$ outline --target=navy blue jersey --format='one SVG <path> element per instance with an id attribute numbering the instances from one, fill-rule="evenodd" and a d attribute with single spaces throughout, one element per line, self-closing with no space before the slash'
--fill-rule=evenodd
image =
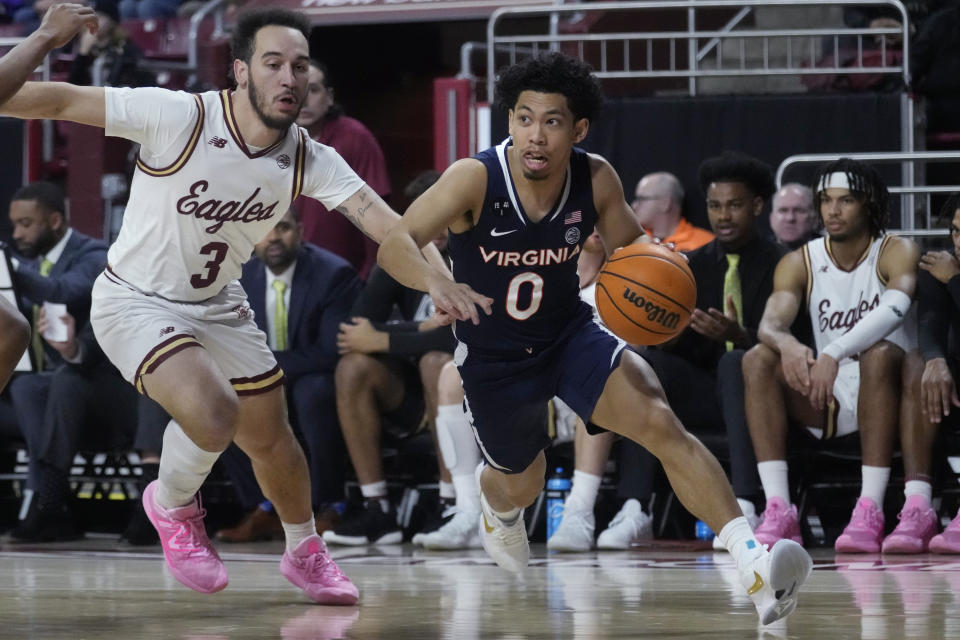
<path id="1" fill-rule="evenodd" d="M 448 248 L 455 280 L 469 285 L 476 291 L 493 299 L 493 310 L 490 316 L 480 313 L 480 322 L 476 326 L 469 322 L 456 322 L 455 336 L 472 349 L 496 352 L 539 351 L 553 342 L 566 326 L 574 320 L 586 304 L 580 300 L 577 259 L 585 241 L 593 231 L 597 221 L 588 156 L 583 150 L 573 148 L 564 187 L 553 209 L 539 223 L 530 220 L 523 209 L 509 172 L 506 155 L 510 139 L 476 155 L 487 169 L 487 186 L 483 206 L 473 229 L 460 233 L 450 233 Z"/>

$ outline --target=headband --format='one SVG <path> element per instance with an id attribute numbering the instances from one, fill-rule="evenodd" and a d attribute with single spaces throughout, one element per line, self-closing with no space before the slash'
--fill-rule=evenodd
<path id="1" fill-rule="evenodd" d="M 843 188 L 849 190 L 854 190 L 852 189 L 848 175 L 844 172 L 832 172 L 823 176 L 817 189 L 818 193 L 831 188 Z"/>

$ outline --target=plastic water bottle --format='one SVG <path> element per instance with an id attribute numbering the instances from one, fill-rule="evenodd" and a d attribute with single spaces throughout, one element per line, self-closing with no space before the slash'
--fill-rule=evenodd
<path id="1" fill-rule="evenodd" d="M 711 541 L 715 536 L 714 532 L 710 528 L 703 520 L 697 520 L 695 530 L 695 535 L 698 540 Z"/>
<path id="2" fill-rule="evenodd" d="M 564 475 L 564 471 L 562 467 L 557 467 L 553 475 L 548 478 L 546 483 L 547 537 L 549 539 L 559 526 L 562 520 L 564 501 L 570 490 L 572 484 L 570 479 Z"/>

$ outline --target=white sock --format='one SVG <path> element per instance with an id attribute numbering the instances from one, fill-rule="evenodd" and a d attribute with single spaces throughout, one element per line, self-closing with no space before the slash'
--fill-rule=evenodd
<path id="1" fill-rule="evenodd" d="M 876 505 L 882 507 L 884 501 L 884 497 L 891 471 L 889 467 L 879 467 L 862 465 L 861 469 L 862 475 L 862 480 L 861 497 L 867 497 L 873 500 Z"/>
<path id="2" fill-rule="evenodd" d="M 443 500 L 451 500 L 455 499 L 456 495 L 455 488 L 454 484 L 450 482 L 446 482 L 441 480 L 439 483 L 439 497 Z"/>
<path id="3" fill-rule="evenodd" d="M 904 494 L 906 498 L 916 495 L 924 496 L 928 505 L 931 502 L 932 496 L 932 486 L 930 482 L 919 480 L 910 480 L 905 482 Z"/>
<path id="4" fill-rule="evenodd" d="M 592 512 L 596 501 L 602 477 L 578 470 L 574 471 L 571 491 L 566 500 L 564 506 L 564 510 L 568 509 L 585 512 Z"/>
<path id="5" fill-rule="evenodd" d="M 439 405 L 436 421 L 438 443 L 444 464 L 453 476 L 469 473 L 473 473 L 481 458 L 480 452 L 471 426 L 461 404 Z"/>
<path id="6" fill-rule="evenodd" d="M 479 492 L 479 488 L 477 484 L 474 471 L 471 469 L 466 473 L 452 476 L 453 484 L 455 488 L 457 508 L 461 511 L 472 513 L 477 513 L 480 511 Z"/>
<path id="7" fill-rule="evenodd" d="M 756 516 L 756 508 L 752 501 L 742 498 L 737 498 L 738 505 L 740 506 L 741 510 L 745 516 Z"/>
<path id="8" fill-rule="evenodd" d="M 171 509 L 187 505 L 192 502 L 215 462 L 223 452 L 208 452 L 197 446 L 175 421 L 171 420 L 165 429 L 158 478 L 158 483 L 155 499 L 158 504 L 165 509 Z"/>
<path id="9" fill-rule="evenodd" d="M 763 489 L 767 500 L 774 498 L 779 498 L 790 504 L 789 486 L 788 477 L 788 466 L 786 460 L 773 460 L 769 461 L 759 462 L 757 466 Z"/>
<path id="10" fill-rule="evenodd" d="M 317 536 L 315 520 L 312 518 L 306 522 L 299 524 L 290 524 L 285 522 L 281 522 L 285 533 L 286 547 L 286 551 L 292 553 L 302 541 L 311 536 Z"/>
<path id="11" fill-rule="evenodd" d="M 517 520 L 521 513 L 521 508 L 514 508 L 504 512 L 497 511 L 491 508 L 490 507 L 491 512 L 507 526 L 513 525 Z"/>
<path id="12" fill-rule="evenodd" d="M 387 484 L 385 479 L 374 483 L 360 485 L 361 493 L 365 500 L 371 500 L 378 499 L 383 512 L 387 514 L 390 510 L 390 506 L 388 496 Z"/>
<path id="13" fill-rule="evenodd" d="M 719 532 L 718 536 L 722 544 L 732 555 L 740 571 L 745 570 L 753 560 L 765 553 L 764 548 L 756 540 L 746 518 L 741 516 L 729 521 Z"/>

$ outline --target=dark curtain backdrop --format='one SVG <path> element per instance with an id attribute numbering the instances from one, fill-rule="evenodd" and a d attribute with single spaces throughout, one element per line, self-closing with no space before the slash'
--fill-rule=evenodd
<path id="1" fill-rule="evenodd" d="M 599 119 L 592 126 L 583 147 L 608 159 L 620 175 L 629 200 L 638 181 L 646 173 L 663 170 L 676 174 L 685 186 L 687 215 L 692 222 L 708 228 L 703 194 L 698 183 L 697 170 L 702 160 L 725 150 L 738 150 L 755 156 L 770 164 L 774 171 L 784 158 L 801 153 L 900 151 L 900 106 L 898 94 L 862 94 L 841 94 L 651 98 L 616 98 L 608 101 Z M 494 111 L 493 142 L 498 143 L 506 134 L 506 114 Z M 813 167 L 787 173 L 785 180 L 810 183 Z M 883 171 L 893 185 L 899 183 L 899 169 L 887 167 Z"/>

